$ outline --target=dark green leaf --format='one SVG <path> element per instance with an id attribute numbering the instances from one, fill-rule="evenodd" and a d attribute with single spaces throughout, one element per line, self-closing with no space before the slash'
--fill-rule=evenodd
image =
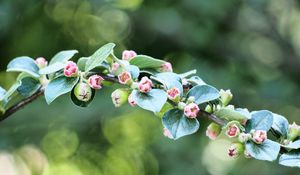
<path id="1" fill-rule="evenodd" d="M 162 119 L 163 126 L 168 129 L 171 133 L 174 139 L 177 139 L 181 137 L 195 133 L 199 128 L 200 125 L 197 119 L 193 119 L 187 118 L 184 114 L 182 110 L 174 109 L 172 109 L 165 113 L 165 114 Z"/>
<path id="2" fill-rule="evenodd" d="M 246 144 L 246 150 L 252 157 L 257 159 L 259 160 L 263 160 L 272 161 L 276 160 L 280 150 L 280 144 L 276 142 L 270 140 L 266 140 L 261 144 L 257 144 L 251 141 L 248 141 Z"/>
<path id="3" fill-rule="evenodd" d="M 272 127 L 276 132 L 282 136 L 285 136 L 286 138 L 287 135 L 289 123 L 288 123 L 287 119 L 280 115 L 273 113 L 273 122 Z"/>
<path id="4" fill-rule="evenodd" d="M 109 43 L 103 46 L 94 53 L 86 63 L 85 70 L 86 72 L 91 70 L 98 66 L 113 52 L 113 47 L 114 49 L 115 45 L 114 43 Z"/>
<path id="5" fill-rule="evenodd" d="M 286 166 L 293 167 L 300 167 L 300 153 L 298 149 L 297 151 L 293 151 L 288 153 L 282 154 L 279 159 L 279 164 Z"/>
<path id="6" fill-rule="evenodd" d="M 89 105 L 93 100 L 95 96 L 95 91 L 96 90 L 92 89 L 92 95 L 90 100 L 86 102 L 78 100 L 75 95 L 74 93 L 74 89 L 75 89 L 74 87 L 71 93 L 71 99 L 74 104 L 81 107 L 88 107 Z"/>
<path id="7" fill-rule="evenodd" d="M 211 86 L 207 85 L 198 85 L 189 90 L 187 97 L 191 97 L 191 96 L 195 97 L 195 102 L 196 104 L 200 104 L 214 100 L 219 98 L 219 91 L 215 88 Z"/>
<path id="8" fill-rule="evenodd" d="M 246 131 L 249 132 L 253 129 L 256 130 L 263 130 L 268 131 L 271 127 L 273 123 L 273 115 L 270 111 L 264 110 L 260 110 L 262 111 L 255 111 L 251 113 L 251 119 L 247 121 L 246 127 Z"/>
<path id="9" fill-rule="evenodd" d="M 63 77 L 59 77 L 51 81 L 47 86 L 45 90 L 45 98 L 47 103 L 49 104 L 55 100 L 58 97 L 71 91 L 76 84 L 78 82 L 79 78 L 69 78 L 62 76 Z"/>
<path id="10" fill-rule="evenodd" d="M 32 58 L 25 56 L 21 56 L 23 57 L 18 57 L 14 59 L 8 64 L 7 68 L 7 72 L 25 72 L 36 78 L 37 78 L 41 75 L 39 75 L 39 70 L 38 66 L 37 66 Z"/>
<path id="11" fill-rule="evenodd" d="M 50 65 L 57 63 L 65 63 L 69 60 L 77 53 L 79 52 L 76 50 L 64 50 L 66 51 L 61 51 L 56 54 L 51 60 L 49 64 Z"/>
<path id="12" fill-rule="evenodd" d="M 40 69 L 39 73 L 43 75 L 47 74 L 51 74 L 56 72 L 64 68 L 65 66 L 65 64 L 60 62 L 55 62 L 57 63 L 54 63 L 42 69 Z"/>
<path id="13" fill-rule="evenodd" d="M 140 69 L 151 68 L 159 68 L 162 64 L 166 63 L 165 61 L 157 59 L 155 59 L 149 56 L 143 55 L 137 55 L 137 56 L 130 60 L 130 64 L 133 65 L 134 65 L 140 68 Z"/>
<path id="14" fill-rule="evenodd" d="M 157 112 L 161 111 L 162 107 L 163 107 L 167 100 L 167 95 L 165 91 L 158 89 L 152 89 L 150 92 L 146 93 L 142 93 L 136 90 L 133 90 L 131 95 L 132 95 L 133 100 L 136 101 L 137 105 L 142 108 L 153 112 Z"/>
<path id="15" fill-rule="evenodd" d="M 30 77 L 26 77 L 21 80 L 21 86 L 19 86 L 17 90 L 18 90 L 18 91 L 23 97 L 27 97 L 30 96 L 36 92 L 37 92 L 37 91 L 41 86 L 39 81 L 35 79 Z"/>

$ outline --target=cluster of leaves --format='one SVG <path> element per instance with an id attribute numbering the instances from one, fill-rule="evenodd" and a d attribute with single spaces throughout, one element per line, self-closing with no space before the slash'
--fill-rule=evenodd
<path id="1" fill-rule="evenodd" d="M 216 137 L 220 134 L 224 134 L 228 136 L 236 146 L 230 150 L 230 155 L 238 156 L 242 153 L 249 157 L 255 158 L 260 160 L 275 161 L 279 156 L 279 164 L 287 166 L 295 166 L 300 167 L 300 127 L 295 124 L 289 125 L 288 121 L 283 116 L 264 110 L 250 112 L 246 109 L 236 108 L 228 103 L 232 100 L 232 95 L 230 91 L 219 90 L 207 84 L 199 76 L 194 76 L 195 70 L 180 74 L 174 73 L 170 63 L 144 55 L 134 55 L 125 59 L 120 59 L 115 56 L 113 51 L 115 44 L 109 43 L 100 48 L 95 53 L 88 57 L 79 58 L 76 64 L 78 70 L 71 76 L 67 76 L 64 72 L 69 61 L 78 51 L 74 50 L 62 51 L 58 53 L 50 60 L 49 64 L 40 65 L 32 58 L 25 56 L 16 58 L 10 62 L 7 68 L 7 72 L 20 72 L 16 81 L 8 91 L 0 87 L 0 110 L 3 115 L 13 105 L 18 103 L 23 100 L 29 98 L 34 94 L 43 91 L 47 104 L 51 103 L 60 96 L 64 94 L 70 93 L 71 100 L 77 105 L 83 107 L 87 107 L 92 101 L 95 95 L 95 90 L 101 89 L 101 86 L 94 88 L 89 82 L 89 78 L 95 75 L 102 77 L 96 84 L 109 86 L 112 82 L 121 84 L 125 87 L 116 90 L 112 96 L 114 104 L 118 107 L 124 104 L 128 100 L 132 107 L 136 105 L 144 109 L 152 112 L 161 118 L 164 128 L 166 136 L 175 140 L 184 136 L 192 134 L 199 131 L 201 116 L 209 116 L 213 123 L 208 127 L 207 134 L 210 138 Z M 126 82 L 120 81 L 120 75 L 128 73 Z M 92 93 L 85 99 L 79 98 L 78 94 L 83 93 L 88 96 L 88 92 Z M 265 136 L 253 136 L 256 131 L 269 134 Z M 82 84 L 88 84 L 91 86 L 82 86 Z M 254 138 L 257 137 L 262 140 L 258 141 Z"/>

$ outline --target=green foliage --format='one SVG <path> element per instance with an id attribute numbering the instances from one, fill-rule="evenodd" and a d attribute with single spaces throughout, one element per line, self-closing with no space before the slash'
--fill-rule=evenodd
<path id="1" fill-rule="evenodd" d="M 174 87 L 178 88 L 181 94 L 183 93 L 183 88 L 181 83 L 180 82 L 181 79 L 180 76 L 174 73 L 169 72 L 165 72 L 163 73 L 159 73 L 152 77 L 155 80 L 159 82 L 164 85 L 165 89 L 170 89 Z"/>
<path id="2" fill-rule="evenodd" d="M 288 153 L 282 154 L 279 159 L 279 164 L 286 166 L 293 167 L 300 167 L 300 154 L 298 149 L 297 151 L 293 151 Z"/>
<path id="3" fill-rule="evenodd" d="M 234 121 L 238 121 L 242 123 L 248 119 L 247 116 L 246 116 L 239 112 L 234 110 L 235 109 L 228 108 L 224 107 L 226 108 L 222 108 L 214 113 L 214 114 L 220 118 L 225 119 L 229 121 L 236 120 Z"/>
<path id="4" fill-rule="evenodd" d="M 39 70 L 38 66 L 37 66 L 32 58 L 25 56 L 21 56 L 23 57 L 18 57 L 13 60 L 8 64 L 7 68 L 7 72 L 25 72 L 36 78 L 37 78 L 41 75 L 39 75 Z"/>
<path id="5" fill-rule="evenodd" d="M 56 63 L 65 63 L 69 60 L 77 53 L 79 52 L 76 50 L 67 50 L 65 51 L 61 51 L 56 54 L 51 60 L 49 64 L 50 65 L 52 65 Z"/>
<path id="6" fill-rule="evenodd" d="M 193 97 L 195 98 L 195 102 L 196 104 L 200 104 L 208 102 L 219 98 L 219 91 L 215 88 L 209 85 L 199 85 L 195 86 L 191 89 L 189 91 L 187 95 L 187 97 Z"/>
<path id="7" fill-rule="evenodd" d="M 7 91 L 0 86 L 0 101 L 2 101 L 5 96 L 6 92 Z"/>
<path id="8" fill-rule="evenodd" d="M 257 144 L 253 142 L 250 141 L 246 143 L 246 151 L 253 157 L 259 160 L 273 161 L 276 160 L 280 150 L 280 144 L 270 140 L 266 140 L 261 144 Z"/>
<path id="9" fill-rule="evenodd" d="M 36 92 L 37 92 L 38 88 L 39 90 L 41 86 L 39 81 L 35 79 L 30 77 L 26 77 L 21 80 L 21 84 L 18 88 L 17 91 L 24 97 L 28 97 L 32 95 Z"/>
<path id="10" fill-rule="evenodd" d="M 251 119 L 247 121 L 246 129 L 249 133 L 252 129 L 257 130 L 263 130 L 267 131 L 272 127 L 273 121 L 273 115 L 270 111 L 264 110 L 260 110 L 262 111 L 255 111 L 251 113 Z"/>
<path id="11" fill-rule="evenodd" d="M 273 119 L 272 130 L 273 128 L 275 132 L 280 135 L 286 138 L 288 133 L 288 126 L 289 128 L 288 120 L 282 116 L 277 114 L 273 113 Z"/>
<path id="12" fill-rule="evenodd" d="M 151 68 L 159 68 L 162 64 L 166 63 L 165 61 L 153 58 L 149 56 L 143 55 L 139 55 L 135 56 L 131 61 L 130 59 L 130 64 L 133 65 L 134 65 L 140 68 L 140 69 Z"/>
<path id="13" fill-rule="evenodd" d="M 283 145 L 284 148 L 293 149 L 299 149 L 300 147 L 300 140 L 295 140 L 297 141 L 292 142 L 287 145 Z"/>
<path id="14" fill-rule="evenodd" d="M 61 62 L 56 62 L 44 68 L 39 70 L 39 73 L 43 75 L 50 74 L 54 73 L 64 68 L 65 64 Z"/>

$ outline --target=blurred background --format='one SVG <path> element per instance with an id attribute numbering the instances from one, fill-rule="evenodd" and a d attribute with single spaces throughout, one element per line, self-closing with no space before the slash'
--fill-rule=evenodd
<path id="1" fill-rule="evenodd" d="M 170 61 L 178 73 L 197 68 L 199 77 L 218 88 L 231 89 L 234 94 L 233 104 L 239 107 L 247 107 L 251 110 L 268 109 L 287 117 L 290 122 L 295 121 L 300 123 L 300 7 L 299 1 L 290 0 L 175 0 L 27 0 L 0 0 L 0 85 L 8 89 L 17 75 L 5 72 L 7 63 L 15 57 L 25 55 L 35 58 L 41 56 L 49 60 L 56 53 L 62 50 L 75 49 L 80 51 L 76 58 L 90 55 L 102 45 L 108 42 L 117 42 L 116 54 L 120 56 L 123 49 L 132 49 L 139 53 Z M 242 158 L 238 159 L 227 158 L 226 151 L 229 143 L 221 138 L 211 143 L 205 136 L 205 130 L 209 122 L 203 119 L 201 130 L 194 135 L 174 141 L 164 138 L 160 119 L 148 112 L 126 106 L 116 109 L 109 98 L 113 88 L 105 88 L 97 94 L 97 98 L 90 107 L 83 109 L 74 106 L 67 94 L 48 107 L 42 97 L 0 124 L 0 175 L 7 175 L 183 175 L 237 175 L 296 174 L 300 169 L 283 167 L 277 164 Z"/>

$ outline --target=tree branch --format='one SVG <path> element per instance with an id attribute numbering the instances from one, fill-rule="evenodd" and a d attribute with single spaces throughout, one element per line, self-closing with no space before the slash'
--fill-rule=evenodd
<path id="1" fill-rule="evenodd" d="M 213 114 L 211 114 L 203 110 L 200 110 L 200 115 L 202 115 L 206 117 L 210 120 L 216 123 L 221 126 L 225 126 L 227 122 L 224 120 L 219 118 Z"/>

